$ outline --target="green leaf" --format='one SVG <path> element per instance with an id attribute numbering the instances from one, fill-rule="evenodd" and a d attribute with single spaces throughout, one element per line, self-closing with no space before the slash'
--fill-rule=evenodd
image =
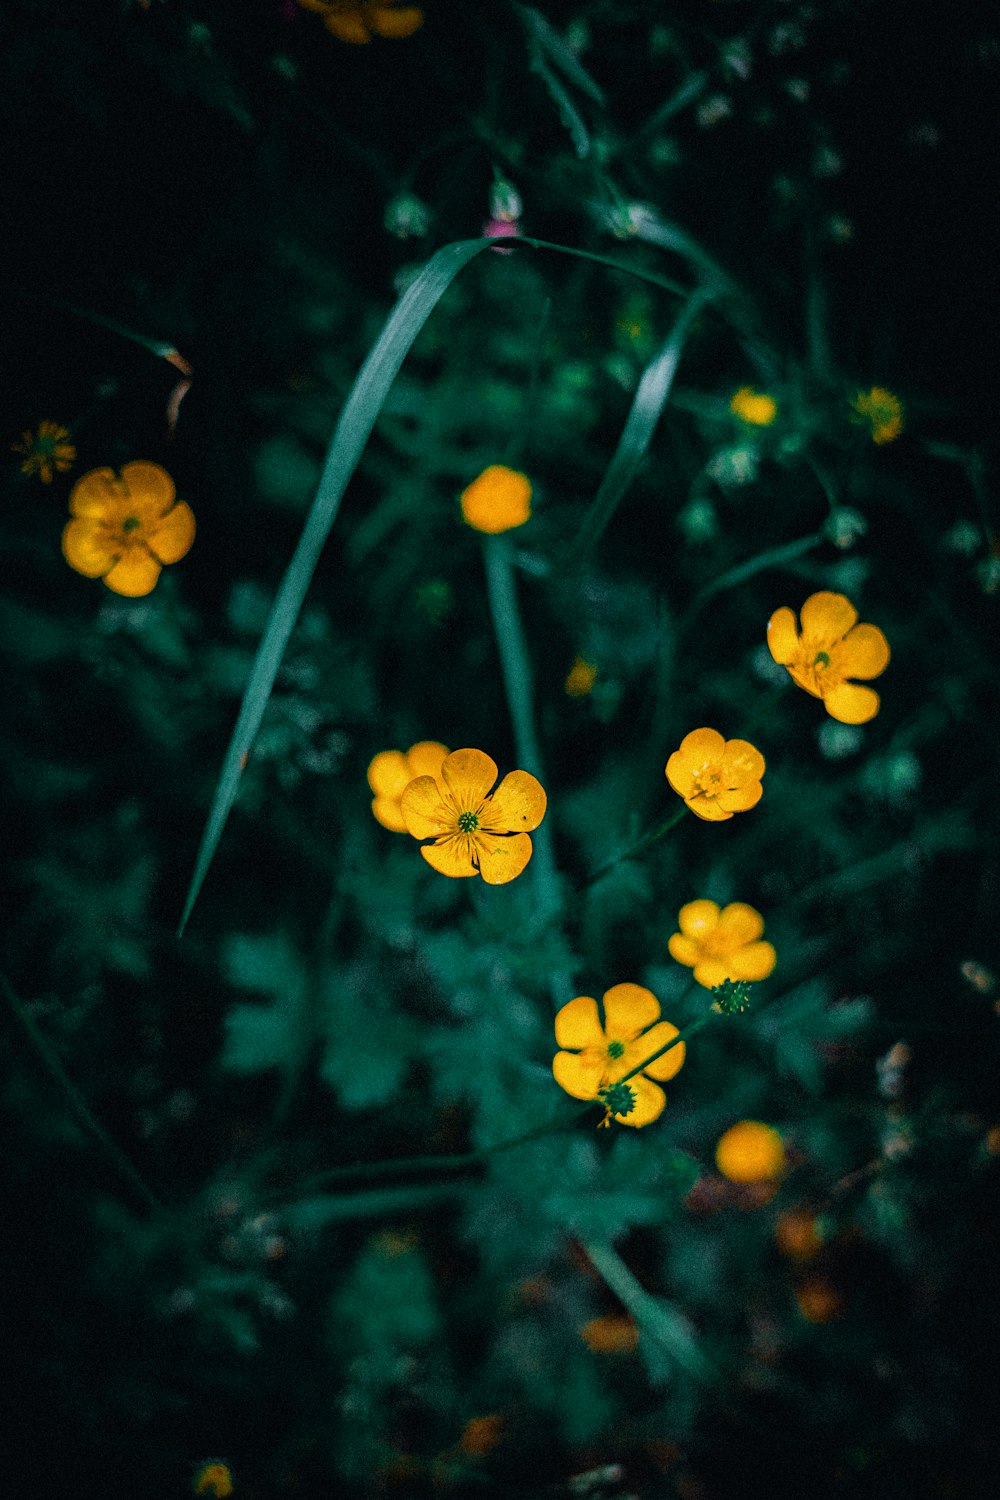
<path id="1" fill-rule="evenodd" d="M 264 935 L 236 934 L 229 938 L 223 949 L 222 966 L 231 984 L 268 994 L 271 1003 L 237 1004 L 231 1007 L 225 1018 L 226 1036 L 221 1059 L 222 1067 L 238 1073 L 251 1073 L 292 1066 L 298 1058 L 302 1009 L 305 999 L 307 977 L 299 956 L 283 934 Z"/>

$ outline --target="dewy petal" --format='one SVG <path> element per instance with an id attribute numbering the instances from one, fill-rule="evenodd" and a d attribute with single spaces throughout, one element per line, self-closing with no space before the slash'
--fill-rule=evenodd
<path id="1" fill-rule="evenodd" d="M 498 769 L 494 761 L 482 751 L 475 749 L 460 749 L 451 753 L 443 762 L 440 775 L 452 794 L 459 811 L 477 811 L 497 779 Z"/>
<path id="2" fill-rule="evenodd" d="M 110 468 L 99 468 L 82 475 L 74 485 L 69 495 L 69 507 L 71 514 L 78 517 L 105 518 L 110 507 L 122 499 L 122 491 L 116 475 Z"/>
<path id="3" fill-rule="evenodd" d="M 728 905 L 721 910 L 714 946 L 716 950 L 730 952 L 749 943 L 755 943 L 761 936 L 764 930 L 763 918 L 753 907 L 745 903 L 735 902 Z"/>
<path id="4" fill-rule="evenodd" d="M 799 638 L 794 612 L 789 607 L 781 607 L 772 614 L 767 627 L 767 644 L 772 658 L 778 663 L 784 665 L 791 661 L 798 650 Z"/>
<path id="5" fill-rule="evenodd" d="M 597 1097 L 604 1071 L 605 1061 L 602 1051 L 589 1050 L 580 1054 L 563 1051 L 558 1052 L 553 1059 L 552 1070 L 556 1081 L 568 1094 L 581 1099 L 593 1099 Z"/>
<path id="6" fill-rule="evenodd" d="M 194 514 L 185 501 L 176 504 L 162 519 L 155 523 L 146 537 L 147 544 L 155 557 L 163 564 L 175 563 L 186 555 L 194 541 L 196 526 Z"/>
<path id="7" fill-rule="evenodd" d="M 667 1022 L 660 1022 L 641 1035 L 633 1046 L 633 1050 L 639 1054 L 632 1065 L 651 1056 L 678 1035 L 678 1028 Z M 678 1073 L 685 1060 L 686 1044 L 681 1042 L 650 1063 L 644 1064 L 643 1071 L 649 1077 L 663 1081 L 670 1079 Z"/>
<path id="8" fill-rule="evenodd" d="M 424 775 L 438 776 L 442 765 L 449 753 L 448 748 L 439 742 L 424 741 L 414 744 L 406 753 L 406 762 L 409 769 L 408 780 Z"/>
<path id="9" fill-rule="evenodd" d="M 409 6 L 381 5 L 369 5 L 366 13 L 371 29 L 383 37 L 400 39 L 412 35 L 423 23 L 423 13 L 419 8 Z"/>
<path id="10" fill-rule="evenodd" d="M 324 25 L 340 40 L 357 45 L 368 44 L 371 40 L 371 35 L 359 9 L 352 9 L 348 11 L 331 11 L 324 16 Z"/>
<path id="11" fill-rule="evenodd" d="M 529 832 L 538 827 L 544 817 L 547 803 L 546 794 L 538 780 L 528 772 L 518 770 L 507 774 L 491 798 L 482 818 L 482 827 L 487 831 L 504 833 Z"/>
<path id="12" fill-rule="evenodd" d="M 730 789 L 752 781 L 759 781 L 767 769 L 763 755 L 749 742 L 738 738 L 726 742 L 723 757 L 723 770 Z"/>
<path id="13" fill-rule="evenodd" d="M 851 724 L 861 724 L 867 722 L 877 714 L 880 704 L 880 697 L 874 690 L 860 685 L 848 682 L 836 687 L 824 696 L 824 705 L 831 716 L 841 722 Z"/>
<path id="14" fill-rule="evenodd" d="M 686 904 L 679 912 L 678 921 L 681 933 L 688 938 L 702 940 L 715 929 L 719 921 L 720 909 L 717 903 L 703 898 Z"/>
<path id="15" fill-rule="evenodd" d="M 579 996 L 564 1005 L 557 1014 L 555 1020 L 555 1037 L 560 1048 L 584 1049 L 589 1048 L 603 1049 L 605 1045 L 605 1036 L 599 1018 L 596 1000 L 589 996 Z"/>
<path id="16" fill-rule="evenodd" d="M 398 800 L 411 780 L 415 779 L 420 773 L 411 771 L 408 764 L 408 758 L 399 750 L 390 750 L 377 753 L 370 762 L 367 773 L 368 784 L 377 797 Z"/>
<path id="17" fill-rule="evenodd" d="M 87 577 L 94 578 L 104 576 L 115 563 L 118 553 L 105 531 L 91 519 L 81 517 L 69 520 L 63 531 L 61 544 L 64 557 L 72 568 Z"/>
<path id="18" fill-rule="evenodd" d="M 640 1074 L 629 1080 L 626 1086 L 632 1089 L 635 1097 L 633 1109 L 626 1115 L 615 1115 L 617 1123 L 640 1128 L 656 1120 L 664 1109 L 666 1098 L 664 1091 L 655 1083 Z"/>
<path id="19" fill-rule="evenodd" d="M 393 832 L 408 832 L 401 813 L 398 798 L 384 797 L 375 797 L 372 802 L 372 812 L 378 822 L 383 826 Z"/>
<path id="20" fill-rule="evenodd" d="M 161 571 L 161 563 L 143 546 L 131 546 L 104 576 L 103 582 L 115 592 L 126 597 L 143 597 L 151 592 L 155 586 Z"/>
<path id="21" fill-rule="evenodd" d="M 647 989 L 633 983 L 622 983 L 609 988 L 602 997 L 605 1016 L 605 1031 L 608 1041 L 630 1041 L 660 1017 L 660 1006 L 656 997 Z"/>
<path id="22" fill-rule="evenodd" d="M 721 812 L 726 816 L 752 808 L 761 800 L 763 789 L 760 781 L 753 781 L 736 788 L 720 793 L 716 801 Z M 698 811 L 697 804 L 692 810 Z"/>
<path id="23" fill-rule="evenodd" d="M 728 978 L 750 982 L 757 982 L 767 978 L 774 969 L 776 962 L 776 953 L 772 944 L 766 941 L 750 943 L 734 952 L 729 959 L 730 971 Z"/>
<path id="24" fill-rule="evenodd" d="M 148 461 L 134 461 L 123 465 L 121 472 L 121 481 L 130 499 L 160 516 L 164 516 L 174 505 L 176 494 L 175 485 L 169 473 L 158 464 Z"/>
<path id="25" fill-rule="evenodd" d="M 679 933 L 673 933 L 668 940 L 668 949 L 672 957 L 678 962 L 689 967 L 693 966 L 699 961 L 702 954 L 702 948 L 700 943 Z"/>
<path id="26" fill-rule="evenodd" d="M 863 622 L 849 632 L 843 643 L 840 659 L 841 669 L 847 678 L 871 679 L 880 675 L 888 664 L 890 657 L 890 649 L 886 637 L 878 627 Z"/>
<path id="27" fill-rule="evenodd" d="M 401 812 L 407 830 L 417 839 L 439 836 L 449 829 L 447 811 L 444 805 L 442 790 L 433 776 L 423 776 L 414 779 L 404 789 L 400 800 Z"/>
<path id="28" fill-rule="evenodd" d="M 842 639 L 857 621 L 857 610 L 844 595 L 828 591 L 820 591 L 810 596 L 801 607 L 800 615 L 803 635 L 815 640 L 833 643 Z"/>
<path id="29" fill-rule="evenodd" d="M 485 882 L 492 885 L 500 885 L 512 881 L 523 871 L 532 856 L 532 844 L 528 834 L 498 835 L 480 831 L 474 837 L 480 871 Z"/>
<path id="30" fill-rule="evenodd" d="M 469 840 L 463 834 L 441 840 L 440 842 L 421 846 L 420 851 L 426 861 L 438 872 L 453 878 L 471 877 L 478 873 L 473 860 Z"/>

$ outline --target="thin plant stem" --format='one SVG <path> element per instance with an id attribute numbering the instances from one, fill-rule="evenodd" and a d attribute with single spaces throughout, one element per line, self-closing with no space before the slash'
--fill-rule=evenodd
<path id="1" fill-rule="evenodd" d="M 588 876 L 580 889 L 587 889 L 622 863 L 631 860 L 650 847 L 679 823 L 687 811 L 687 805 L 682 803 L 666 820 L 627 849 L 614 857 Z"/>

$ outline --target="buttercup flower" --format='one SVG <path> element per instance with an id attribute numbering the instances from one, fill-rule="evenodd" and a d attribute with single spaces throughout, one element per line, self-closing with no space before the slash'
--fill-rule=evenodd
<path id="1" fill-rule="evenodd" d="M 624 1314 L 609 1314 L 591 1319 L 580 1328 L 580 1336 L 591 1352 L 601 1354 L 630 1353 L 638 1347 L 638 1329 L 631 1316 Z"/>
<path id="2" fill-rule="evenodd" d="M 641 1128 L 655 1120 L 665 1107 L 665 1095 L 658 1083 L 673 1078 L 683 1065 L 686 1047 L 682 1041 L 623 1083 L 618 1081 L 678 1036 L 678 1029 L 660 1018 L 660 1004 L 651 991 L 630 982 L 612 986 L 603 996 L 604 1026 L 600 1020 L 596 1001 L 590 996 L 580 996 L 564 1005 L 555 1018 L 555 1037 L 561 1049 L 551 1064 L 556 1082 L 575 1099 L 600 1100 L 619 1123 Z"/>
<path id="3" fill-rule="evenodd" d="M 592 690 L 598 674 L 596 666 L 577 655 L 564 682 L 564 690 L 569 697 L 583 697 L 589 695 Z"/>
<path id="4" fill-rule="evenodd" d="M 298 0 L 298 4 L 304 9 L 322 14 L 325 27 L 343 42 L 361 45 L 369 43 L 375 35 L 386 38 L 402 39 L 411 35 L 423 24 L 424 17 L 421 8 L 401 4 L 399 0 Z"/>
<path id="5" fill-rule="evenodd" d="M 689 732 L 667 762 L 665 773 L 671 786 L 697 816 L 710 821 L 721 821 L 731 818 L 734 813 L 752 808 L 762 797 L 761 778 L 765 771 L 765 759 L 751 743 L 738 739 L 726 741 L 718 731 L 705 727 Z"/>
<path id="6" fill-rule="evenodd" d="M 490 465 L 461 494 L 461 505 L 464 521 L 473 528 L 487 534 L 498 534 L 523 524 L 530 518 L 532 487 L 527 475 L 501 465 Z"/>
<path id="7" fill-rule="evenodd" d="M 781 1137 L 772 1127 L 755 1120 L 743 1120 L 734 1125 L 721 1136 L 716 1145 L 715 1160 L 719 1172 L 730 1181 L 737 1183 L 754 1183 L 772 1180 L 781 1176 L 787 1164 Z"/>
<path id="8" fill-rule="evenodd" d="M 201 1466 L 195 1476 L 193 1483 L 193 1493 L 214 1496 L 218 1500 L 232 1495 L 234 1490 L 231 1472 L 227 1465 L 221 1462 L 213 1461 Z"/>
<path id="9" fill-rule="evenodd" d="M 668 945 L 671 955 L 680 963 L 693 968 L 693 976 L 697 983 L 710 990 L 727 979 L 755 982 L 770 976 L 776 962 L 775 948 L 768 942 L 760 941 L 764 928 L 763 919 L 753 907 L 744 903 L 731 903 L 722 909 L 713 901 L 701 899 L 682 906 L 678 919 L 680 931 L 670 937 Z"/>
<path id="10" fill-rule="evenodd" d="M 880 697 L 874 690 L 846 680 L 850 678 L 873 679 L 881 674 L 890 660 L 890 648 L 882 631 L 871 624 L 857 624 L 857 610 L 844 595 L 824 591 L 811 595 L 800 608 L 801 633 L 797 630 L 794 612 L 788 607 L 779 608 L 770 618 L 767 631 L 768 648 L 775 661 L 786 668 L 794 681 L 812 695 L 821 698 L 828 713 L 842 723 L 861 724 L 873 718 L 880 708 Z"/>
<path id="11" fill-rule="evenodd" d="M 747 424 L 757 426 L 770 426 L 777 416 L 777 405 L 774 399 L 769 395 L 755 391 L 752 387 L 746 386 L 736 390 L 730 401 L 730 411 Z"/>
<path id="12" fill-rule="evenodd" d="M 436 775 L 424 774 L 409 783 L 401 795 L 401 813 L 408 832 L 417 839 L 433 839 L 431 844 L 421 845 L 421 854 L 434 869 L 453 878 L 480 875 L 490 885 L 504 884 L 519 876 L 532 856 L 532 844 L 528 833 L 538 827 L 545 815 L 547 800 L 543 787 L 532 774 L 518 770 L 509 773 L 490 796 L 499 768 L 489 756 L 476 749 L 461 749 L 448 754 Z"/>
<path id="13" fill-rule="evenodd" d="M 901 401 L 892 393 L 882 387 L 873 387 L 867 392 L 859 392 L 852 405 L 856 420 L 870 425 L 872 441 L 879 446 L 897 439 L 903 429 L 903 409 Z"/>
<path id="14" fill-rule="evenodd" d="M 195 518 L 188 504 L 177 501 L 173 480 L 163 468 L 153 462 L 137 461 L 124 465 L 119 479 L 109 467 L 89 471 L 78 480 L 69 495 L 71 517 L 62 535 L 62 551 L 70 567 L 87 577 L 99 578 L 116 593 L 133 598 L 149 594 L 155 586 L 163 565 L 179 561 L 189 550 L 195 537 Z"/>
<path id="15" fill-rule="evenodd" d="M 12 445 L 12 451 L 24 455 L 20 468 L 22 473 L 29 475 L 37 474 L 44 484 L 52 483 L 55 472 L 67 472 L 76 460 L 77 450 L 70 440 L 70 433 L 67 428 L 51 420 L 40 421 L 36 431 L 26 430 L 19 441 Z"/>
<path id="16" fill-rule="evenodd" d="M 372 804 L 373 815 L 384 827 L 396 832 L 407 832 L 400 805 L 403 792 L 409 783 L 421 776 L 436 777 L 449 752 L 446 746 L 437 742 L 417 742 L 406 752 L 391 750 L 378 753 L 369 764 L 367 775 L 370 787 L 375 794 Z"/>

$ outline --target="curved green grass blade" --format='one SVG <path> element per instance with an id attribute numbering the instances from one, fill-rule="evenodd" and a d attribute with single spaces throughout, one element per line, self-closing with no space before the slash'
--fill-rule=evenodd
<path id="1" fill-rule="evenodd" d="M 359 373 L 346 402 L 332 438 L 317 492 L 295 551 L 279 588 L 244 694 L 237 721 L 223 762 L 177 932 L 182 935 L 201 889 L 237 793 L 242 770 L 262 720 L 280 663 L 344 492 L 352 476 L 392 384 L 408 352 L 446 288 L 469 261 L 493 243 L 488 239 L 457 241 L 442 248 L 430 259 L 398 302 Z"/>

